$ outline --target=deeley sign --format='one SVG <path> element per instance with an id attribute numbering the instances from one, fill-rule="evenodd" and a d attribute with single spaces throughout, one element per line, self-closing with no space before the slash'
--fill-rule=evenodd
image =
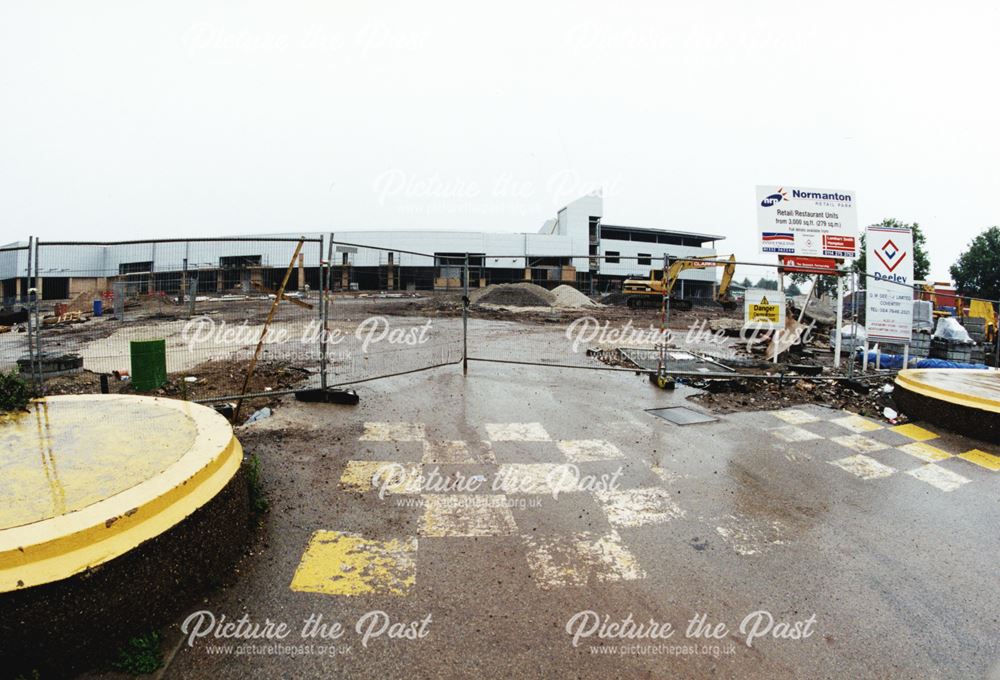
<path id="1" fill-rule="evenodd" d="M 852 259 L 857 257 L 857 232 L 856 199 L 853 191 L 767 185 L 756 187 L 757 213 L 761 252 L 791 255 Z"/>
<path id="2" fill-rule="evenodd" d="M 912 233 L 909 228 L 871 226 L 867 228 L 866 241 L 867 271 L 868 275 L 866 301 L 866 325 L 867 337 L 871 340 L 881 340 L 907 344 L 911 341 L 913 302 L 913 252 Z"/>
<path id="3" fill-rule="evenodd" d="M 785 297 L 783 293 L 777 290 L 749 289 L 745 293 L 745 309 L 744 328 L 785 328 Z"/>

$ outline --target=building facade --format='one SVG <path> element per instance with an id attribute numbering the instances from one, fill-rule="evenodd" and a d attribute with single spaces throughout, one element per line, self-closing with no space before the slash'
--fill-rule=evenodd
<path id="1" fill-rule="evenodd" d="M 664 257 L 716 256 L 715 242 L 724 238 L 719 235 L 607 224 L 603 217 L 603 198 L 589 194 L 568 204 L 536 232 L 514 233 L 455 230 L 342 230 L 333 232 L 332 285 L 335 289 L 415 290 L 461 286 L 466 254 L 470 264 L 470 286 L 529 280 L 550 287 L 567 282 L 594 293 L 617 288 L 626 277 L 647 277 L 651 268 L 663 267 Z M 294 251 L 295 242 L 254 240 L 251 236 L 244 240 L 210 240 L 127 243 L 103 245 L 42 245 L 38 252 L 38 285 L 43 299 L 64 299 L 86 291 L 110 289 L 115 281 L 127 281 L 141 292 L 175 293 L 196 278 L 198 292 L 217 293 L 276 287 Z M 4 299 L 22 298 L 28 289 L 28 250 L 0 250 L 0 282 Z M 297 276 L 292 276 L 289 289 L 320 286 L 320 261 L 327 256 L 327 239 L 321 249 L 318 243 L 307 244 Z M 686 297 L 711 297 L 716 279 L 715 269 L 692 269 L 681 274 Z M 329 239 L 329 233 L 308 233 L 305 237 Z M 269 234 L 260 238 L 294 237 L 299 234 Z"/>

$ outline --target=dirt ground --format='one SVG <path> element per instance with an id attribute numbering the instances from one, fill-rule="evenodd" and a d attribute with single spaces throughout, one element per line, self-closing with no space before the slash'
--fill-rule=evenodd
<path id="1" fill-rule="evenodd" d="M 792 365 L 829 367 L 832 362 L 828 330 L 818 326 L 809 343 L 787 354 L 783 363 L 776 365 L 763 362 L 763 344 L 753 349 L 732 331 L 740 325 L 741 313 L 710 303 L 685 311 L 673 310 L 669 318 L 677 349 L 714 357 L 743 374 L 775 374 L 787 372 Z M 825 403 L 866 415 L 880 415 L 887 401 L 879 390 L 888 378 L 875 379 L 870 389 L 826 380 L 753 381 L 741 380 L 685 380 L 688 384 L 707 391 L 693 398 L 699 403 L 715 411 L 762 410 L 803 403 Z M 630 309 L 624 305 L 603 305 L 582 308 L 524 307 L 473 304 L 469 309 L 470 323 L 503 322 L 502 336 L 509 338 L 510 352 L 494 354 L 532 360 L 522 335 L 565 331 L 573 322 L 585 316 L 611 328 L 659 329 L 665 319 L 661 308 Z M 330 325 L 353 324 L 373 316 L 414 320 L 421 318 L 458 320 L 462 313 L 461 293 L 357 293 L 333 295 L 329 304 Z M 167 383 L 153 394 L 184 399 L 197 399 L 239 393 L 247 363 L 243 360 L 209 360 L 170 374 Z M 89 343 L 105 340 L 124 326 L 106 317 L 44 328 L 44 347 L 51 350 L 78 351 Z M 196 312 L 231 324 L 239 322 L 262 323 L 271 302 L 252 297 L 238 301 L 217 299 L 197 303 Z M 272 360 L 259 363 L 250 391 L 280 390 L 303 384 L 317 367 Z M 153 324 L 159 319 L 175 322 L 168 332 L 176 333 L 187 308 L 167 299 L 152 299 L 126 309 L 127 318 L 138 326 Z M 99 393 L 100 381 L 98 373 L 86 371 L 80 375 L 48 379 L 45 391 L 50 394 Z M 312 318 L 313 311 L 282 304 L 276 317 L 278 323 Z M 634 365 L 614 352 L 602 351 L 586 361 L 633 369 Z M 692 340 L 691 329 L 701 329 L 704 335 L 717 335 L 726 330 L 725 344 Z M 112 393 L 132 393 L 131 383 L 111 379 Z M 554 344 L 541 360 L 546 363 L 559 361 L 560 345 Z M 274 399 L 257 399 L 246 406 L 253 409 L 274 405 Z M 591 346 L 606 350 L 614 347 L 597 343 Z M 451 321 L 441 328 L 448 337 Z M 316 309 L 317 299 L 307 300 Z"/>
<path id="2" fill-rule="evenodd" d="M 109 391 L 114 394 L 143 394 L 189 400 L 240 394 L 247 368 L 247 361 L 209 361 L 186 371 L 169 374 L 163 386 L 151 392 L 136 392 L 130 380 L 123 381 L 111 376 L 109 380 Z M 257 365 L 247 391 L 249 393 L 285 390 L 302 384 L 311 375 L 308 370 L 277 361 L 261 361 Z M 75 375 L 52 378 L 45 382 L 47 395 L 100 393 L 100 375 L 87 370 Z M 278 397 L 262 397 L 245 401 L 242 412 L 248 415 L 254 410 L 268 406 L 274 408 L 278 402 Z M 191 382 L 184 379 L 193 377 L 197 380 Z"/>

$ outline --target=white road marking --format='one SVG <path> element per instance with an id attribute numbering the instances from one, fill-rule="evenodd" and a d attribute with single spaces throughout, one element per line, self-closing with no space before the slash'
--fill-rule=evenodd
<path id="1" fill-rule="evenodd" d="M 486 423 L 485 427 L 490 441 L 550 441 L 549 435 L 539 422 L 533 423 Z"/>
<path id="2" fill-rule="evenodd" d="M 663 523 L 673 519 L 685 516 L 685 512 L 672 500 L 670 492 L 660 487 L 600 492 L 594 493 L 612 525 L 619 528 L 634 527 Z"/>
<path id="3" fill-rule="evenodd" d="M 869 480 L 881 478 L 889 476 L 896 472 L 896 469 L 883 464 L 876 460 L 862 454 L 852 456 L 829 462 L 830 464 L 835 465 L 851 473 L 864 480 Z"/>
<path id="4" fill-rule="evenodd" d="M 770 431 L 773 435 L 787 442 L 798 442 L 814 440 L 823 438 L 821 436 L 799 427 L 792 425 L 771 430 Z"/>
<path id="5" fill-rule="evenodd" d="M 602 440 L 560 440 L 556 444 L 570 462 L 587 462 L 620 459 L 624 458 L 624 454 L 612 443 Z"/>
<path id="6" fill-rule="evenodd" d="M 831 437 L 830 440 L 843 446 L 862 453 L 870 453 L 890 448 L 889 445 L 859 434 L 854 434 L 834 437 Z"/>
<path id="7" fill-rule="evenodd" d="M 657 465 L 651 465 L 651 471 L 667 484 L 671 484 L 687 476 L 685 475 L 681 475 L 672 471 Z"/>
<path id="8" fill-rule="evenodd" d="M 458 440 L 446 441 L 425 441 L 422 462 L 426 464 L 458 464 L 495 463 L 491 449 L 487 448 L 481 455 L 475 455 L 467 442 Z"/>
<path id="9" fill-rule="evenodd" d="M 467 494 L 426 494 L 421 496 L 424 506 L 424 513 L 421 518 L 420 535 L 427 537 L 473 537 L 511 535 L 516 533 L 517 528 L 505 495 Z"/>
<path id="10" fill-rule="evenodd" d="M 789 408 L 771 412 L 771 414 L 787 423 L 795 425 L 816 422 L 820 419 L 802 410 Z"/>
<path id="11" fill-rule="evenodd" d="M 425 439 L 425 427 L 423 423 L 407 422 L 364 422 L 364 431 L 359 441 L 420 441 Z"/>
<path id="12" fill-rule="evenodd" d="M 932 464 L 928 464 L 914 470 L 907 471 L 908 474 L 939 489 L 944 492 L 950 492 L 971 481 L 965 477 L 939 466 Z"/>
<path id="13" fill-rule="evenodd" d="M 493 489 L 510 494 L 550 494 L 556 490 L 562 493 L 578 490 L 576 472 L 571 464 L 543 463 L 513 463 L 499 465 Z M 578 474 L 583 475 L 582 471 Z"/>
<path id="14" fill-rule="evenodd" d="M 544 590 L 568 586 L 584 586 L 590 583 L 604 583 L 642 579 L 646 577 L 636 558 L 622 542 L 616 531 L 601 535 L 586 531 L 568 536 L 521 535 L 527 549 L 527 562 L 537 587 Z"/>
<path id="15" fill-rule="evenodd" d="M 745 556 L 759 554 L 772 545 L 781 545 L 785 543 L 782 537 L 785 532 L 785 527 L 780 522 L 757 520 L 751 517 L 731 515 L 726 525 L 716 527 L 716 531 L 719 535 L 737 554 Z"/>

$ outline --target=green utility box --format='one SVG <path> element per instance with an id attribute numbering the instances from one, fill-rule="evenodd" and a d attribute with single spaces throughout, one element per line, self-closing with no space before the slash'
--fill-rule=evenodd
<path id="1" fill-rule="evenodd" d="M 167 381 L 166 364 L 165 339 L 144 341 L 130 341 L 131 369 L 131 379 L 135 390 L 139 392 L 151 391 L 163 385 Z"/>

